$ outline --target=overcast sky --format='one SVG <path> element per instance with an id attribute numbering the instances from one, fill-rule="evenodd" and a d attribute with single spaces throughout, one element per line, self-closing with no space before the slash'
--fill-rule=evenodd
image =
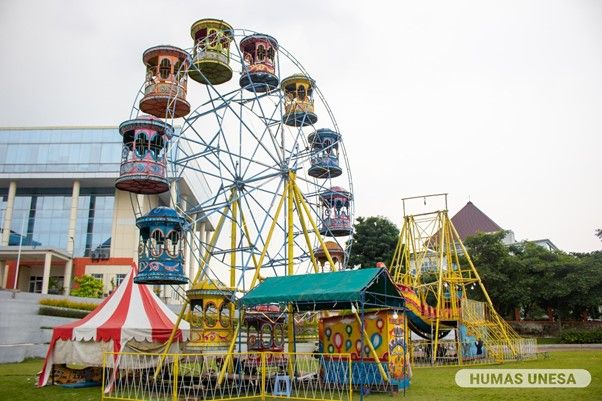
<path id="1" fill-rule="evenodd" d="M 397 224 L 402 220 L 401 197 L 448 191 L 452 215 L 470 200 L 501 226 L 514 231 L 518 240 L 548 238 L 565 251 L 588 251 L 602 248 L 602 243 L 594 235 L 594 228 L 602 228 L 602 1 L 567 0 L 517 1 L 300 1 L 84 1 L 54 1 L 0 0 L 0 39 L 1 69 L 0 126 L 117 125 L 128 117 L 135 94 L 145 77 L 140 54 L 157 43 L 190 48 L 189 26 L 198 19 L 210 17 L 224 19 L 236 28 L 246 28 L 271 34 L 300 60 L 321 88 L 335 114 L 348 151 L 353 174 L 357 215 L 385 215 Z"/>

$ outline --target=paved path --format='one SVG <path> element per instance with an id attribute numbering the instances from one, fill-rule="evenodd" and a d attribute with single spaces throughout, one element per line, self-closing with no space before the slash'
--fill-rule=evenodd
<path id="1" fill-rule="evenodd" d="M 602 350 L 602 344 L 542 344 L 537 346 L 540 352 L 561 351 L 571 351 L 594 350 Z"/>

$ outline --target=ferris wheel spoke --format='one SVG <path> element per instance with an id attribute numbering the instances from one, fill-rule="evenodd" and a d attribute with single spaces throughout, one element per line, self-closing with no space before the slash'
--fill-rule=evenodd
<path id="1" fill-rule="evenodd" d="M 252 152 L 251 159 L 256 159 L 256 155 L 261 145 L 266 134 L 268 134 L 273 145 L 277 156 L 279 161 L 278 168 L 282 162 L 280 155 L 277 150 L 278 146 L 276 143 L 274 137 L 276 136 L 272 133 L 271 126 L 266 124 L 266 126 L 262 133 L 260 138 L 258 139 L 255 147 Z M 245 169 L 245 171 L 240 175 L 244 177 L 247 173 L 251 165 L 250 162 Z M 272 113 L 272 118 L 278 112 L 278 108 L 275 107 Z M 261 108 L 262 116 L 264 116 L 263 112 L 263 108 Z"/>
<path id="2" fill-rule="evenodd" d="M 222 179 L 228 181 L 233 184 L 235 181 L 226 177 L 216 174 L 213 173 L 203 169 L 191 166 L 189 163 L 180 163 L 176 161 L 172 162 L 179 166 L 188 168 L 199 173 L 204 174 L 211 176 L 215 178 Z"/>

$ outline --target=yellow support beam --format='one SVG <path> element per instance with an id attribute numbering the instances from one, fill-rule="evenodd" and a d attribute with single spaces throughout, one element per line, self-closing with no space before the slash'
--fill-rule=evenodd
<path id="1" fill-rule="evenodd" d="M 286 183 L 283 192 L 281 196 L 274 216 L 263 249 L 258 262 L 256 266 L 256 270 L 250 286 L 250 289 L 254 288 L 260 276 L 260 271 L 272 237 L 279 217 L 281 212 L 288 189 L 288 183 Z"/>
<path id="2" fill-rule="evenodd" d="M 226 357 L 224 361 L 218 377 L 217 386 L 219 387 L 223 381 L 227 370 L 228 366 L 233 363 L 233 354 L 240 327 L 240 325 L 236 325 L 236 328 L 227 352 Z"/>
<path id="3" fill-rule="evenodd" d="M 222 211 L 222 213 L 205 253 L 194 279 L 191 284 L 192 285 L 196 284 L 201 276 L 202 273 L 205 266 L 209 261 L 211 257 L 213 248 L 214 248 L 223 226 L 230 206 L 226 205 Z M 164 351 L 159 359 L 158 365 L 155 371 L 154 378 L 156 380 L 161 371 L 166 356 L 172 344 L 180 324 L 184 316 L 189 303 L 188 298 L 184 302 L 180 312 L 168 339 L 166 343 Z M 231 196 L 229 203 L 234 199 Z"/>
<path id="4" fill-rule="evenodd" d="M 313 246 L 310 239 L 306 224 L 305 219 L 302 212 L 302 208 L 296 195 L 294 190 L 292 190 L 293 195 L 293 199 L 295 203 L 295 206 L 297 210 L 299 219 L 308 249 L 310 256 L 311 261 L 314 268 L 314 273 L 319 273 L 320 267 L 317 262 L 313 249 Z"/>
<path id="5" fill-rule="evenodd" d="M 336 271 L 337 270 L 333 260 L 327 248 L 323 239 L 315 222 L 311 216 L 311 211 L 304 198 L 300 190 L 293 180 L 293 189 L 296 195 L 304 210 L 307 217 L 310 222 L 312 228 L 316 234 L 321 247 L 324 252 L 332 271 Z"/>
<path id="6" fill-rule="evenodd" d="M 386 372 L 382 366 L 378 355 L 371 342 L 370 337 L 365 329 L 362 330 L 365 342 L 368 346 L 375 361 L 377 365 L 379 371 L 384 381 L 388 382 L 389 378 L 386 373 Z M 353 312 L 359 325 L 359 328 L 363 326 L 361 318 L 358 313 L 357 308 L 354 308 Z"/>
<path id="7" fill-rule="evenodd" d="M 294 215 L 294 193 L 293 186 L 296 175 L 292 171 L 289 175 L 289 179 L 287 183 L 287 275 L 290 276 L 294 275 L 294 223 L 293 219 Z M 288 323 L 287 327 L 288 341 L 288 352 L 292 354 L 295 350 L 294 331 L 294 314 L 293 305 L 289 304 L 287 308 L 288 312 Z"/>

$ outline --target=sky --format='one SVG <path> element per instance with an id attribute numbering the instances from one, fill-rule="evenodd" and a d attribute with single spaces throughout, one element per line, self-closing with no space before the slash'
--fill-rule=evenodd
<path id="1" fill-rule="evenodd" d="M 0 0 L 0 51 L 2 63 L 0 109 L 0 126 L 58 126 L 89 125 L 115 126 L 128 117 L 135 94 L 145 78 L 140 54 L 158 43 L 190 48 L 189 26 L 198 19 L 210 17 L 226 20 L 233 26 L 271 34 L 300 60 L 316 81 L 334 113 L 346 147 L 352 171 L 357 216 L 384 215 L 399 225 L 402 219 L 401 197 L 449 192 L 449 211 L 454 215 L 469 199 L 503 228 L 513 230 L 518 240 L 548 238 L 565 252 L 602 250 L 602 242 L 594 236 L 594 230 L 602 227 L 602 2 L 594 0 L 490 1 L 302 1 L 166 1 Z"/>

